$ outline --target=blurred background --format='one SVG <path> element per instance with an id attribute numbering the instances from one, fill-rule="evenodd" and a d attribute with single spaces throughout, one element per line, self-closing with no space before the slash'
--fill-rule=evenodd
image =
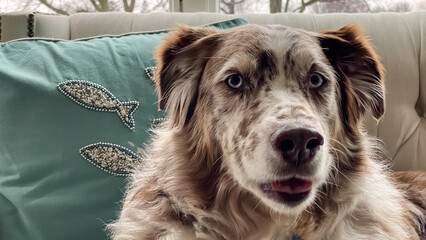
<path id="1" fill-rule="evenodd" d="M 239 13 L 265 13 L 288 12 L 311 13 L 322 13 L 345 12 L 349 13 L 356 12 L 403 12 L 426 9 L 426 0 L 208 0 L 216 5 L 215 11 L 228 14 Z M 0 12 L 23 11 L 34 11 L 47 13 L 67 15 L 78 12 L 106 12 L 110 11 L 144 13 L 145 12 L 161 12 L 176 11 L 177 7 L 172 6 L 182 4 L 182 0 L 0 0 Z M 194 3 L 207 0 L 191 0 Z"/>

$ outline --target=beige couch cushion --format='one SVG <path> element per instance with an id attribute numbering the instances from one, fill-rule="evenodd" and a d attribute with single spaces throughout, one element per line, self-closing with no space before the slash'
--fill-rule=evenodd
<path id="1" fill-rule="evenodd" d="M 21 38 L 33 37 L 37 37 L 61 39 L 70 39 L 69 21 L 69 17 L 57 15 L 36 13 L 30 12 L 12 12 L 10 13 L 6 13 L 1 15 L 0 23 L 1 29 L 1 33 L 0 38 L 1 42 L 5 42 Z"/>
<path id="2" fill-rule="evenodd" d="M 28 14 L 24 12 L 12 12 L 14 13 L 10 13 L 1 15 L 1 41 L 4 42 L 16 39 L 16 38 L 27 37 L 27 31 L 28 33 L 27 26 L 27 22 Z"/>
<path id="3" fill-rule="evenodd" d="M 120 34 L 130 32 L 150 31 L 155 30 L 168 29 L 176 27 L 177 23 L 183 23 L 194 26 L 207 24 L 224 20 L 235 18 L 235 16 L 212 13 L 145 13 L 141 14 L 121 13 L 78 13 L 70 16 L 71 35 L 71 39 L 83 38 L 92 36 L 108 34 Z"/>

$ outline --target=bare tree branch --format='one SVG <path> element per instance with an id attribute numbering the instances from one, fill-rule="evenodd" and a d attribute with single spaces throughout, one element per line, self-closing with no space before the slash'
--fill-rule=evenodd
<path id="1" fill-rule="evenodd" d="M 371 12 L 372 12 L 370 7 L 367 1 L 365 0 L 363 0 L 365 4 L 365 5 L 370 13 Z"/>
<path id="2" fill-rule="evenodd" d="M 90 0 L 90 1 L 94 7 L 96 11 L 100 11 L 100 5 L 99 7 L 95 0 Z"/>
<path id="3" fill-rule="evenodd" d="M 286 0 L 286 2 L 284 12 L 288 12 L 289 8 L 288 10 L 289 6 L 290 0 Z"/>
<path id="4" fill-rule="evenodd" d="M 65 11 L 55 7 L 46 0 L 39 0 L 41 4 L 42 3 L 43 4 L 50 9 L 59 14 L 65 15 L 69 15 L 69 13 Z"/>
<path id="5" fill-rule="evenodd" d="M 282 0 L 270 0 L 270 13 L 272 13 L 281 12 Z"/>
<path id="6" fill-rule="evenodd" d="M 238 0 L 240 1 L 232 0 L 227 1 L 225 0 L 221 0 L 221 5 L 225 5 L 226 6 L 226 10 L 224 7 L 221 7 L 221 10 L 225 13 L 230 14 L 234 14 L 235 12 L 235 6 L 237 5 L 245 2 L 245 0 Z"/>
<path id="7" fill-rule="evenodd" d="M 231 0 L 227 1 L 225 0 L 221 0 L 221 3 L 226 6 L 227 10 L 228 11 L 224 11 L 225 13 L 230 14 L 234 14 L 235 12 L 235 0 Z M 222 9 L 224 9 L 223 7 Z"/>
<path id="8" fill-rule="evenodd" d="M 101 10 L 99 11 L 106 12 L 110 10 L 109 8 L 109 4 L 108 0 L 98 0 L 100 4 L 101 8 Z"/>
<path id="9" fill-rule="evenodd" d="M 162 0 L 158 1 L 158 3 L 153 7 L 151 8 L 154 10 L 162 6 L 164 6 L 164 5 L 166 1 Z"/>
<path id="10" fill-rule="evenodd" d="M 297 12 L 302 13 L 308 6 L 318 2 L 329 2 L 340 1 L 338 0 L 311 0 L 307 2 L 306 2 L 303 0 L 301 0 L 301 6 L 295 9 L 294 12 Z"/>
<path id="11" fill-rule="evenodd" d="M 127 1 L 128 0 L 123 0 L 124 10 L 127 12 L 133 12 L 135 5 L 135 0 L 131 0 L 130 6 Z"/>
<path id="12" fill-rule="evenodd" d="M 220 7 L 220 11 L 221 11 L 226 14 L 229 14 L 227 10 L 228 9 L 226 9 L 222 7 Z"/>
<path id="13" fill-rule="evenodd" d="M 96 11 L 101 12 L 106 12 L 110 10 L 109 7 L 109 5 L 108 0 L 99 0 L 95 1 L 97 0 L 90 0 L 90 1 L 94 7 L 95 7 Z M 98 5 L 97 1 L 99 2 L 99 3 Z"/>
<path id="14" fill-rule="evenodd" d="M 135 0 L 131 0 L 130 8 L 128 9 L 132 9 L 129 11 L 133 12 L 135 5 L 136 1 Z"/>
<path id="15" fill-rule="evenodd" d="M 302 13 L 306 8 L 308 6 L 318 1 L 319 0 L 311 0 L 308 2 L 306 4 L 304 0 L 301 0 L 301 6 L 293 11 L 296 11 L 294 12 L 299 11 L 297 12 Z"/>

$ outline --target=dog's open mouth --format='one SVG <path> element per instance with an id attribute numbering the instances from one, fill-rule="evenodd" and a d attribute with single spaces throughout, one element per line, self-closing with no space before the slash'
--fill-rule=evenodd
<path id="1" fill-rule="evenodd" d="M 263 184 L 262 189 L 265 193 L 274 199 L 278 201 L 286 204 L 290 206 L 295 206 L 302 202 L 306 199 L 311 191 L 312 183 L 313 182 L 297 178 L 292 178 L 287 180 L 281 181 L 276 181 L 269 184 Z"/>

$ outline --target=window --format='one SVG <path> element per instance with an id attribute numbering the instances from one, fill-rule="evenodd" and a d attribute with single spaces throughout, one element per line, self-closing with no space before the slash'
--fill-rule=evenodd
<path id="1" fill-rule="evenodd" d="M 426 9 L 426 0 L 78 0 L 80 1 L 71 0 L 0 0 L 0 12 L 21 11 L 36 11 L 69 15 L 78 12 L 102 12 L 109 11 L 132 12 L 138 13 L 143 12 L 165 12 L 169 11 L 200 12 L 218 12 L 230 14 L 237 13 L 265 13 L 288 12 L 315 13 L 350 12 L 382 12 L 387 11 L 402 12 L 415 10 Z"/>
<path id="2" fill-rule="evenodd" d="M 6 0 L 0 0 L 0 12 L 23 11 L 37 11 L 47 13 L 54 13 L 67 15 L 78 12 L 106 12 L 110 11 L 129 12 L 167 12 L 169 9 L 169 0 L 81 0 L 77 1 L 73 0 Z"/>
<path id="3" fill-rule="evenodd" d="M 229 14 L 236 13 L 265 13 L 288 12 L 311 13 L 322 13 L 345 12 L 382 12 L 386 11 L 401 12 L 409 11 L 417 9 L 426 9 L 426 0 L 346 0 L 220 0 L 220 12 Z"/>

